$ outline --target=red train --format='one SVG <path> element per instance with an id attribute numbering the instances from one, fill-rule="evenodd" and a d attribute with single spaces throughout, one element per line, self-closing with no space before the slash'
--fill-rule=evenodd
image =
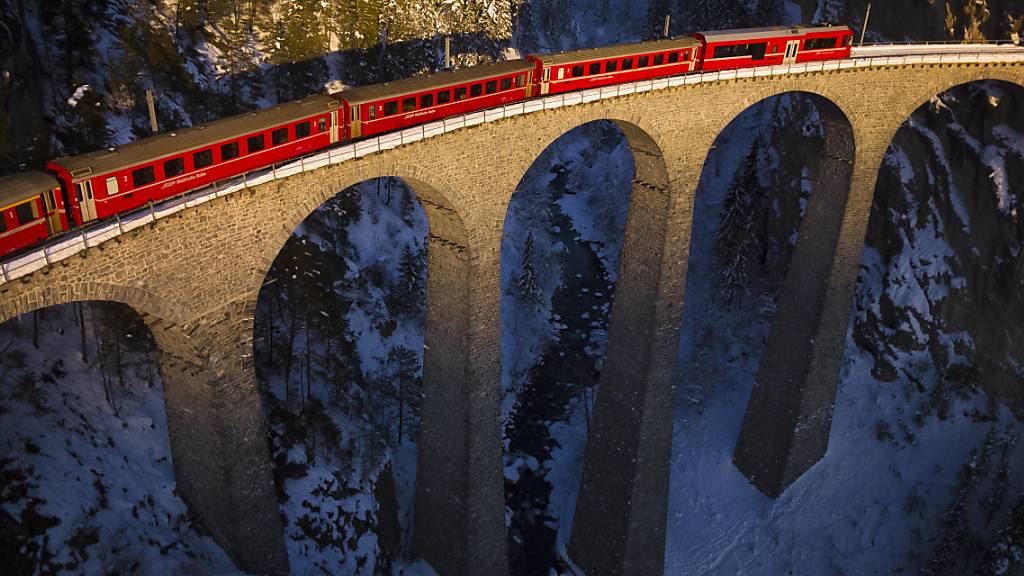
<path id="1" fill-rule="evenodd" d="M 678 38 L 552 54 L 531 55 L 522 60 L 500 62 L 351 89 L 329 95 L 312 95 L 302 100 L 132 142 L 121 146 L 53 160 L 46 165 L 49 172 L 29 171 L 0 179 L 0 258 L 73 228 L 180 194 L 214 182 L 344 142 L 401 129 L 426 122 L 551 94 L 680 74 L 845 58 L 851 54 L 852 30 L 846 26 L 794 26 L 706 32 Z"/>

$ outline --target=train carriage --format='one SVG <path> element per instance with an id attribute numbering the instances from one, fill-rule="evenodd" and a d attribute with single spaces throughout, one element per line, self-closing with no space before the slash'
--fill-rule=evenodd
<path id="1" fill-rule="evenodd" d="M 51 175 L 36 171 L 28 171 L 0 178 L 0 255 L 4 255 L 28 246 L 67 229 L 68 224 L 58 181 Z"/>
<path id="2" fill-rule="evenodd" d="M 694 71 L 700 56 L 700 43 L 692 37 L 677 38 L 549 54 L 529 55 L 530 59 L 537 62 L 536 76 L 539 80 L 539 94 L 553 94 L 658 77 L 684 74 Z"/>
<path id="3" fill-rule="evenodd" d="M 216 181 L 231 177 L 325 147 L 340 140 L 341 105 L 328 95 L 314 95 L 305 99 L 191 128 L 143 139 L 118 147 L 51 161 L 47 167 L 59 176 L 72 199 L 74 221 L 79 225 L 142 206 L 148 202 L 161 200 Z"/>
<path id="4" fill-rule="evenodd" d="M 704 44 L 701 68 L 704 72 L 731 69 L 790 64 L 849 57 L 853 32 L 848 26 L 811 26 L 797 25 L 717 31 L 698 32 L 692 35 Z"/>
<path id="5" fill-rule="evenodd" d="M 481 65 L 452 71 L 448 71 L 346 90 L 332 95 L 344 104 L 346 132 L 345 139 L 350 140 L 392 131 L 442 118 L 495 107 L 529 98 L 532 94 L 534 64 L 526 60 L 514 60 Z"/>

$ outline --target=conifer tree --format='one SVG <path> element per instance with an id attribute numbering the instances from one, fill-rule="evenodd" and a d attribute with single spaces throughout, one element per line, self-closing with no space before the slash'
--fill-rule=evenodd
<path id="1" fill-rule="evenodd" d="M 522 269 L 517 282 L 517 286 L 522 302 L 534 310 L 540 305 L 541 299 L 540 291 L 537 285 L 536 258 L 533 233 L 530 231 L 524 248 Z"/>

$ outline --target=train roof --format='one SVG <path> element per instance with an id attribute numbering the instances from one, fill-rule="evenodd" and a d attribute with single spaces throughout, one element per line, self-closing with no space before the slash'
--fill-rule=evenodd
<path id="1" fill-rule="evenodd" d="M 547 65 L 558 65 L 569 64 L 648 53 L 690 48 L 701 44 L 691 36 L 680 37 L 629 44 L 608 46 L 550 54 L 536 54 L 530 55 Z"/>
<path id="2" fill-rule="evenodd" d="M 343 99 L 351 105 L 355 105 L 394 98 L 425 91 L 490 79 L 496 77 L 532 70 L 536 65 L 528 60 L 510 60 L 474 66 L 450 71 L 446 71 L 377 84 L 349 89 L 334 94 L 334 96 Z"/>
<path id="3" fill-rule="evenodd" d="M 46 173 L 38 171 L 26 171 L 0 178 L 0 209 L 4 208 L 39 195 L 48 190 L 55 188 L 59 185 L 57 180 L 52 176 Z"/>
<path id="4" fill-rule="evenodd" d="M 791 26 L 778 26 L 754 28 L 707 31 L 698 32 L 694 35 L 705 38 L 709 42 L 723 42 L 762 39 L 766 37 L 793 36 L 798 36 L 810 33 L 825 32 L 833 32 L 843 30 L 852 30 L 847 26 L 836 26 L 828 25 L 820 26 L 795 25 Z"/>
<path id="5" fill-rule="evenodd" d="M 103 149 L 75 156 L 55 159 L 52 163 L 67 169 L 75 179 L 118 171 L 207 146 L 326 112 L 341 105 L 328 95 L 316 94 L 301 100 L 284 103 L 274 107 L 234 116 L 193 127 L 141 139 L 110 149 Z"/>

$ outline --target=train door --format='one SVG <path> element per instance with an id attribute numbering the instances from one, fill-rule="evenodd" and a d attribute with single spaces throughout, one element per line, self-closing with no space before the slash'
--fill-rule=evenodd
<path id="1" fill-rule="evenodd" d="M 800 41 L 798 40 L 792 40 L 787 42 L 785 56 L 782 64 L 791 64 L 796 62 Z"/>
<path id="2" fill-rule="evenodd" d="M 351 116 L 350 121 L 350 138 L 354 139 L 361 136 L 361 107 L 358 105 L 349 107 Z"/>
<path id="3" fill-rule="evenodd" d="M 93 220 L 97 218 L 95 203 L 91 181 L 87 180 L 75 184 L 76 194 L 76 198 L 80 207 L 83 223 Z"/>
<path id="4" fill-rule="evenodd" d="M 339 127 L 338 116 L 339 118 L 338 110 L 334 110 L 330 112 L 330 143 L 334 144 L 338 142 L 339 138 Z"/>
<path id="5" fill-rule="evenodd" d="M 525 97 L 528 98 L 532 97 L 533 79 L 533 72 L 532 70 L 525 73 Z M 523 75 L 519 75 L 517 78 L 517 82 L 523 82 Z"/>
<path id="6" fill-rule="evenodd" d="M 549 94 L 550 75 L 551 69 L 552 68 L 545 66 L 543 70 L 543 75 L 540 90 L 540 95 Z"/>
<path id="7" fill-rule="evenodd" d="M 47 190 L 43 195 L 45 213 L 49 234 L 52 235 L 62 231 L 63 227 L 57 205 L 55 194 L 55 190 Z M 59 189 L 58 187 L 56 193 L 59 194 Z"/>

